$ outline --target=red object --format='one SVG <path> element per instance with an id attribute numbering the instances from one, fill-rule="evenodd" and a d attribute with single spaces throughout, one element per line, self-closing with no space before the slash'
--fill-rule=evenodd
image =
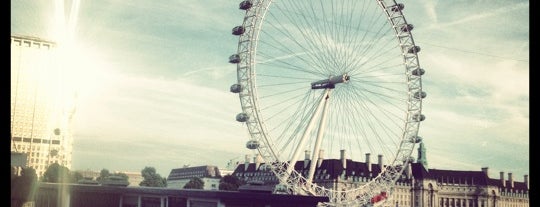
<path id="1" fill-rule="evenodd" d="M 376 195 L 375 196 L 371 198 L 371 203 L 373 204 L 381 201 L 387 198 L 387 196 L 386 192 L 381 192 L 380 194 Z"/>

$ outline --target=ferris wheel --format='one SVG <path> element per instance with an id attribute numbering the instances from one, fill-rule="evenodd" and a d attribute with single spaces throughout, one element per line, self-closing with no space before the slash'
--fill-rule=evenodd
<path id="1" fill-rule="evenodd" d="M 373 203 L 373 199 L 384 193 L 384 198 L 390 197 L 396 181 L 401 177 L 406 166 L 415 159 L 411 156 L 415 145 L 421 141 L 418 133 L 420 122 L 426 118 L 422 113 L 422 99 L 426 97 L 421 80 L 424 70 L 420 67 L 417 54 L 421 48 L 414 43 L 412 35 L 413 25 L 408 23 L 403 15 L 404 5 L 393 0 L 243 0 L 238 7 L 245 13 L 242 24 L 234 27 L 231 34 L 239 36 L 237 52 L 229 57 L 229 62 L 237 65 L 237 82 L 231 86 L 230 91 L 239 95 L 242 112 L 236 116 L 236 120 L 245 124 L 251 137 L 245 147 L 257 151 L 269 170 L 273 171 L 283 187 L 291 193 L 302 195 L 327 196 L 331 201 L 326 206 L 373 205 L 377 206 L 384 202 Z M 384 165 L 379 173 L 361 184 L 350 184 L 337 187 L 319 183 L 325 172 L 319 172 L 316 160 L 343 156 L 356 161 L 364 154 L 378 154 Z M 296 165 L 304 159 L 313 161 L 306 165 Z M 301 158 L 303 152 L 306 158 Z"/>

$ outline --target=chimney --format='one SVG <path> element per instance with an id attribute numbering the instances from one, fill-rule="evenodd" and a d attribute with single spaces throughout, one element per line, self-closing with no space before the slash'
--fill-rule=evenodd
<path id="1" fill-rule="evenodd" d="M 485 175 L 489 177 L 488 171 L 488 167 L 483 167 L 481 168 L 482 172 L 484 172 Z"/>
<path id="2" fill-rule="evenodd" d="M 346 169 L 346 162 L 345 155 L 345 151 L 343 148 L 340 152 L 341 156 L 340 158 L 342 163 L 343 169 Z"/>
<path id="3" fill-rule="evenodd" d="M 366 164 L 368 168 L 368 171 L 371 172 L 372 172 L 370 158 L 370 153 L 366 153 L 365 155 L 366 159 Z"/>
<path id="4" fill-rule="evenodd" d="M 253 158 L 254 160 L 255 166 L 255 170 L 258 170 L 261 163 L 260 160 L 261 162 L 261 156 L 259 154 L 255 154 L 257 155 Z"/>
<path id="5" fill-rule="evenodd" d="M 307 168 L 309 164 L 310 158 L 310 152 L 309 150 L 305 150 L 305 155 L 304 164 L 304 168 Z"/>
<path id="6" fill-rule="evenodd" d="M 508 173 L 508 178 L 510 185 L 511 188 L 514 188 L 514 183 L 512 173 Z"/>
<path id="7" fill-rule="evenodd" d="M 500 180 L 503 187 L 506 187 L 506 182 L 504 178 L 504 173 L 502 170 L 500 173 Z"/>
<path id="8" fill-rule="evenodd" d="M 319 157 L 317 161 L 317 168 L 321 168 L 320 167 L 322 163 L 324 158 L 323 159 L 324 152 L 325 151 L 321 149 L 320 151 L 319 149 Z"/>
<path id="9" fill-rule="evenodd" d="M 528 175 L 524 175 L 524 183 L 526 186 L 528 191 L 529 187 L 529 184 Z"/>
<path id="10" fill-rule="evenodd" d="M 249 160 L 249 155 L 245 155 L 244 172 L 245 171 L 247 171 L 250 161 Z"/>
<path id="11" fill-rule="evenodd" d="M 383 166 L 383 156 L 384 155 L 380 154 L 378 156 L 378 163 L 379 167 L 381 170 L 382 172 Z"/>

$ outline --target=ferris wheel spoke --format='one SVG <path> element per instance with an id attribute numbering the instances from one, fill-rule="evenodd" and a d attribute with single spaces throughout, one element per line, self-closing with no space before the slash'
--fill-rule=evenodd
<path id="1" fill-rule="evenodd" d="M 374 110 L 383 110 L 374 106 L 372 107 L 368 106 L 373 102 L 366 101 L 362 101 L 358 107 L 360 119 L 359 120 L 362 124 L 359 125 L 363 131 L 364 140 L 365 140 L 363 144 L 367 144 L 369 148 L 372 152 L 378 151 L 375 146 L 380 146 L 383 150 L 385 147 L 385 143 L 389 141 L 391 137 L 398 138 L 400 134 L 395 134 L 391 135 L 390 132 L 395 131 L 395 127 L 389 127 L 388 124 L 392 124 L 393 122 L 388 123 L 390 119 L 380 120 L 380 115 L 376 115 Z M 387 136 L 383 136 L 384 133 Z M 394 145 L 396 144 L 392 142 Z M 389 138 L 382 138 L 387 137 Z"/>
<path id="2" fill-rule="evenodd" d="M 302 102 L 297 105 L 296 111 L 295 109 L 292 115 L 287 119 L 288 121 L 276 121 L 275 128 L 269 129 L 270 132 L 274 132 L 280 135 L 276 136 L 275 142 L 283 147 L 278 150 L 281 152 L 287 152 L 287 148 L 298 145 L 299 144 L 290 144 L 298 141 L 300 134 L 305 130 L 310 119 L 313 115 L 315 113 L 320 94 L 313 93 L 311 90 L 303 98 L 298 100 L 298 101 Z M 291 154 L 286 157 L 292 157 Z"/>
<path id="3" fill-rule="evenodd" d="M 400 121 L 401 124 L 404 120 L 396 114 L 402 114 L 406 112 L 393 102 L 389 102 L 386 97 L 382 98 L 379 96 L 368 96 L 363 92 L 370 92 L 368 91 L 363 91 L 358 94 L 361 98 L 362 102 L 361 108 L 365 108 L 367 113 L 374 114 L 372 113 L 378 112 L 379 116 L 373 115 L 371 116 L 375 118 L 385 115 L 386 121 L 381 121 L 379 122 L 386 123 L 390 122 L 400 129 L 402 127 L 394 122 Z M 382 107 L 381 103 L 384 102 L 388 105 L 393 106 L 394 110 L 390 111 L 391 107 Z M 377 97 L 382 101 L 377 103 L 374 99 Z M 404 100 L 402 104 L 406 104 Z M 387 120 L 395 120 L 393 122 Z M 366 98 L 368 97 L 375 97 L 373 98 Z"/>
<path id="4" fill-rule="evenodd" d="M 291 45 L 285 45 L 288 41 L 298 47 L 298 51 L 304 51 L 307 56 L 310 60 L 304 59 L 300 59 L 308 63 L 317 63 L 319 58 L 315 55 L 319 53 L 309 52 L 310 51 L 319 51 L 313 44 L 305 44 L 299 42 L 298 36 L 307 36 L 304 31 L 307 29 L 302 28 L 298 28 L 298 25 L 295 25 L 297 29 L 293 31 L 289 28 L 290 26 L 281 25 L 277 25 L 269 23 L 270 26 L 275 28 L 278 32 L 283 34 L 287 41 L 285 41 L 282 39 L 278 40 L 271 37 L 274 35 L 266 35 L 270 36 L 269 40 L 273 40 L 265 45 L 275 48 L 274 44 L 275 45 L 283 45 L 277 50 L 279 51 L 288 50 L 288 54 L 297 54 L 291 50 Z M 291 17 L 290 17 L 286 13 L 282 15 L 290 19 Z M 307 43 L 310 43 L 310 41 L 307 41 Z M 309 40 L 305 39 L 303 40 Z M 265 43 L 267 42 L 262 42 Z"/>

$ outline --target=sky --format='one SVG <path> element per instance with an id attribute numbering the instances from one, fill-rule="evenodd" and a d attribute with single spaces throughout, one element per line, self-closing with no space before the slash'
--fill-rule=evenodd
<path id="1" fill-rule="evenodd" d="M 161 1 L 80 0 L 77 16 L 71 16 L 75 23 L 73 41 L 78 49 L 72 60 L 77 66 L 72 71 L 74 88 L 77 92 L 76 112 L 73 118 L 73 151 L 72 170 L 101 170 L 138 172 L 147 166 L 153 167 L 165 178 L 172 169 L 185 166 L 214 165 L 225 168 L 228 161 L 243 162 L 245 154 L 254 154 L 244 147 L 250 137 L 245 126 L 234 119 L 241 110 L 238 95 L 229 92 L 230 85 L 236 82 L 236 65 L 228 63 L 228 57 L 237 51 L 238 37 L 231 34 L 231 29 L 242 23 L 245 12 L 237 8 L 240 1 L 221 0 L 207 1 L 184 0 L 180 1 L 165 0 Z M 428 95 L 422 104 L 426 120 L 421 123 L 419 134 L 424 140 L 429 168 L 480 171 L 482 167 L 488 167 L 490 177 L 498 178 L 500 171 L 513 173 L 515 181 L 523 181 L 523 175 L 529 175 L 529 112 L 529 2 L 520 0 L 458 0 L 454 1 L 418 0 L 404 2 L 406 20 L 414 25 L 413 36 L 416 44 L 422 47 L 418 60 L 427 73 L 422 78 L 422 85 Z M 53 1 L 11 0 L 11 35 L 33 36 L 54 40 L 57 35 L 55 28 L 55 10 Z M 71 3 L 66 1 L 65 9 L 67 17 Z"/>

